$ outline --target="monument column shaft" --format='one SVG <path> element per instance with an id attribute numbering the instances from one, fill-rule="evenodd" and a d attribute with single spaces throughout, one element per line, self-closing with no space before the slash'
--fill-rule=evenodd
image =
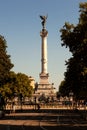
<path id="1" fill-rule="evenodd" d="M 42 52 L 42 60 L 41 58 L 42 66 L 42 73 L 45 73 L 46 75 L 47 71 L 47 36 L 42 36 L 42 50 L 41 48 Z"/>

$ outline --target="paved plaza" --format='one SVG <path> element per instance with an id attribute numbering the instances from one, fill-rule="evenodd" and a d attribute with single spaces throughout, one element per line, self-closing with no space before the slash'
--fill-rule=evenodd
<path id="1" fill-rule="evenodd" d="M 70 110 L 60 110 L 46 109 L 48 110 L 45 109 L 41 110 L 29 110 L 25 111 L 27 110 L 21 112 L 11 113 L 6 114 L 4 118 L 2 119 L 0 119 L 0 130 L 52 130 L 50 129 L 55 130 L 66 130 L 64 129 L 68 130 L 72 129 L 73 130 L 86 130 L 87 128 L 87 121 L 83 115 L 86 115 L 87 113 L 86 111 L 84 112 L 81 111 L 81 112 Z"/>

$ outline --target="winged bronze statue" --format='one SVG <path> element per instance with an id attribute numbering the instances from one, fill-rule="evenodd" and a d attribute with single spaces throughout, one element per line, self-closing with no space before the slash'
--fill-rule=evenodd
<path id="1" fill-rule="evenodd" d="M 42 19 L 42 25 L 44 29 L 45 27 L 45 26 L 48 15 L 46 16 L 44 16 L 40 15 L 41 21 Z"/>

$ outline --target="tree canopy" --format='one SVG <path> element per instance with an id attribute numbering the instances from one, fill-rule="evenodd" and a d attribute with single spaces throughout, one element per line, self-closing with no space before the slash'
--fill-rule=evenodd
<path id="1" fill-rule="evenodd" d="M 79 9 L 80 14 L 79 21 L 77 25 L 70 24 L 69 22 L 65 22 L 65 24 L 61 30 L 61 37 L 62 43 L 61 45 L 66 47 L 66 48 L 68 47 L 70 52 L 72 53 L 72 57 L 66 61 L 67 70 L 66 71 L 64 74 L 65 75 L 64 84 L 65 88 L 62 84 L 62 89 L 61 88 L 61 84 L 60 86 L 61 94 L 65 90 L 66 92 L 66 96 L 72 90 L 76 99 L 87 99 L 86 92 L 87 94 L 87 2 L 83 3 L 80 3 L 79 5 L 80 11 Z M 64 90 L 63 89 L 64 88 Z"/>
<path id="2" fill-rule="evenodd" d="M 30 97 L 33 92 L 33 87 L 31 85 L 31 81 L 27 75 L 20 73 L 18 73 L 17 76 L 17 80 L 16 93 L 21 94 L 22 94 L 23 97 Z"/>
<path id="3" fill-rule="evenodd" d="M 11 62 L 10 57 L 10 55 L 8 55 L 6 50 L 7 46 L 6 40 L 5 40 L 3 36 L 0 35 L 0 87 L 4 84 L 5 84 L 8 78 L 10 70 L 12 69 L 13 65 Z"/>
<path id="4" fill-rule="evenodd" d="M 15 72 L 11 71 L 12 67 L 14 66 L 11 62 L 10 57 L 11 56 L 7 54 L 7 49 L 6 51 L 7 45 L 7 43 L 4 37 L 0 35 L 0 92 L 5 99 L 10 99 L 14 98 L 16 92 L 17 96 L 21 95 L 20 94 L 24 97 L 27 96 L 27 97 L 31 96 L 31 95 L 33 92 L 33 87 L 31 85 L 31 81 L 28 76 L 22 73 L 18 73 L 16 74 Z"/>
<path id="5" fill-rule="evenodd" d="M 31 85 L 31 81 L 28 76 L 22 73 L 18 73 L 16 74 L 15 72 L 11 71 L 9 75 L 8 82 L 7 83 L 3 85 L 4 86 L 0 88 L 0 93 L 2 93 L 3 97 L 6 99 L 12 99 L 15 97 L 15 93 L 17 97 L 18 96 L 22 95 L 24 97 L 30 97 L 32 95 L 33 91 L 33 87 Z"/>

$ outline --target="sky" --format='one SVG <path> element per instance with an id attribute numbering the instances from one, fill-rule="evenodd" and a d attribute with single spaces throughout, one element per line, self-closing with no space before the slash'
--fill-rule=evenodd
<path id="1" fill-rule="evenodd" d="M 47 43 L 48 59 L 48 65 L 49 81 L 50 83 L 54 83 L 54 87 L 58 90 L 60 84 L 64 79 L 64 72 L 66 72 L 66 70 L 65 61 L 69 59 L 71 56 L 71 54 L 67 48 L 61 46 L 62 41 L 61 40 L 61 35 L 60 30 L 63 26 L 65 22 L 68 22 L 76 25 L 78 23 L 79 13 L 79 3 L 82 2 L 86 2 L 86 0 L 0 0 L 0 35 L 4 36 L 5 40 L 6 38 L 8 49 L 7 47 L 7 52 L 11 57 L 10 56 L 11 61 L 14 65 L 13 69 L 11 69 L 17 73 L 19 73 L 20 72 L 33 77 L 35 80 L 35 82 L 39 82 L 39 75 L 41 71 L 41 41 L 40 32 L 42 29 L 41 20 L 39 16 L 42 15 L 48 15 L 47 21 L 46 24 L 46 28 L 48 31 Z"/>

